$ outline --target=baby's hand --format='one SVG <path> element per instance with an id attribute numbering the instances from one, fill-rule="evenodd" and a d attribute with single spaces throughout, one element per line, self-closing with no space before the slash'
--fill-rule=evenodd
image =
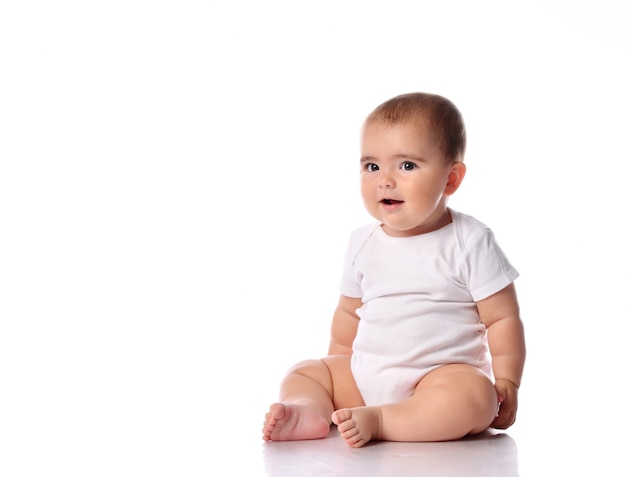
<path id="1" fill-rule="evenodd" d="M 515 422 L 518 403 L 518 390 L 517 386 L 508 380 L 500 379 L 501 380 L 496 379 L 495 386 L 500 405 L 498 414 L 490 426 L 497 429 L 505 429 L 511 426 Z"/>

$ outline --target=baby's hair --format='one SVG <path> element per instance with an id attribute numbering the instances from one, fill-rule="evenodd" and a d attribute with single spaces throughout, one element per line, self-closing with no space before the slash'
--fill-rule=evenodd
<path id="1" fill-rule="evenodd" d="M 438 144 L 446 158 L 452 161 L 463 161 L 466 145 L 466 133 L 463 119 L 461 113 L 451 101 L 439 95 L 418 92 L 400 95 L 385 101 L 370 113 L 366 119 L 365 124 L 380 122 L 388 124 L 425 124 L 430 130 L 434 141 Z"/>

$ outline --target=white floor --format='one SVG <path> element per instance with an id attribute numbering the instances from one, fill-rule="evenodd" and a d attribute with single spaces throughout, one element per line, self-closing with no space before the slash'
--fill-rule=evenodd
<path id="1" fill-rule="evenodd" d="M 331 435 L 324 440 L 307 442 L 288 442 L 268 443 L 263 445 L 264 470 L 269 477 L 284 477 L 316 475 L 323 476 L 380 476 L 431 475 L 456 477 L 465 476 L 505 477 L 519 475 L 517 450 L 515 440 L 505 433 L 489 433 L 460 441 L 444 443 L 402 443 L 380 442 L 372 443 L 363 449 L 352 449 L 346 446 L 334 427 Z"/>
<path id="2" fill-rule="evenodd" d="M 237 475 L 274 477 L 325 476 L 395 477 L 412 476 L 463 477 L 563 476 L 576 475 L 623 476 L 623 467 L 620 463 L 618 444 L 619 439 L 587 432 L 577 433 L 555 429 L 551 430 L 550 426 L 537 426 L 534 430 L 499 432 L 489 431 L 481 435 L 455 442 L 435 443 L 404 443 L 376 442 L 359 449 L 352 449 L 346 446 L 334 428 L 327 439 L 310 441 L 266 443 L 247 438 L 226 442 L 212 449 L 211 455 L 215 468 L 220 470 L 217 475 Z"/>
<path id="3" fill-rule="evenodd" d="M 559 476 L 580 475 L 623 476 L 619 445 L 620 437 L 610 437 L 584 431 L 580 433 L 537 425 L 535 429 L 525 425 L 523 431 L 511 429 L 507 432 L 489 431 L 481 435 L 455 442 L 433 443 L 406 443 L 376 442 L 359 449 L 352 449 L 346 446 L 335 428 L 327 439 L 312 441 L 258 443 L 248 442 L 235 452 L 239 457 L 234 463 L 231 459 L 226 463 L 228 475 L 264 476 L 271 477 L 321 476 L 399 477 L 406 476 L 468 477 Z"/>

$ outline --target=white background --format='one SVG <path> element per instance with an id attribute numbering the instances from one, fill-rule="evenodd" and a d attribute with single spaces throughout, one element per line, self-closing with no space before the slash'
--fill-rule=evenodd
<path id="1" fill-rule="evenodd" d="M 325 354 L 344 248 L 350 231 L 368 220 L 358 193 L 358 133 L 365 114 L 390 96 L 411 91 L 437 92 L 453 100 L 464 114 L 469 135 L 466 180 L 449 205 L 488 223 L 519 272 L 518 288 L 530 353 L 516 429 L 529 434 L 542 425 L 566 434 L 576 430 L 614 427 L 621 339 L 624 248 L 623 218 L 625 39 L 617 1 L 443 2 L 136 1 L 4 2 L 0 9 L 0 462 L 16 475 L 57 468 L 78 475 L 157 473 L 206 475 L 220 443 L 259 438 L 263 414 L 275 397 L 281 376 L 294 361 Z"/>

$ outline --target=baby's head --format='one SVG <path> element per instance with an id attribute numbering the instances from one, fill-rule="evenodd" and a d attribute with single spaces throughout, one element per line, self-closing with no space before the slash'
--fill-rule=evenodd
<path id="1" fill-rule="evenodd" d="M 380 123 L 390 125 L 402 124 L 415 126 L 416 128 L 428 130 L 434 143 L 438 145 L 444 155 L 450 162 L 463 161 L 466 147 L 466 135 L 464 123 L 461 113 L 451 101 L 439 95 L 418 92 L 399 95 L 384 102 L 371 112 L 365 120 L 364 126 L 374 123 Z"/>

